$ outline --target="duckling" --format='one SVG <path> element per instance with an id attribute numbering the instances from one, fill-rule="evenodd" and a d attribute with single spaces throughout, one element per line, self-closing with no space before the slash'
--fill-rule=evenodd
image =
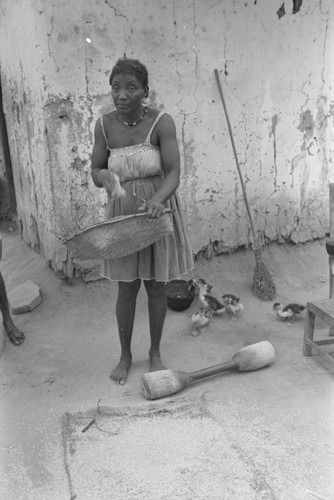
<path id="1" fill-rule="evenodd" d="M 191 318 L 191 321 L 193 325 L 192 335 L 195 336 L 199 335 L 200 333 L 204 333 L 207 329 L 213 313 L 211 309 L 207 308 L 204 308 L 206 309 L 200 307 L 200 308 L 196 310 L 193 314 Z"/>
<path id="2" fill-rule="evenodd" d="M 225 306 L 219 302 L 216 298 L 210 295 L 211 289 L 212 291 L 213 286 L 209 284 L 203 279 L 195 279 L 194 281 L 200 303 L 207 309 L 211 309 L 214 315 L 216 313 L 218 314 L 225 311 Z"/>
<path id="3" fill-rule="evenodd" d="M 224 294 L 222 297 L 226 310 L 230 316 L 238 317 L 239 313 L 243 310 L 244 306 L 243 305 L 240 301 L 240 298 L 232 294 Z"/>
<path id="4" fill-rule="evenodd" d="M 241 299 L 233 294 L 226 293 L 228 294 L 221 295 L 224 302 L 226 305 L 231 304 L 229 305 L 234 305 L 238 303 L 239 303 L 240 300 Z"/>
<path id="5" fill-rule="evenodd" d="M 216 298 L 208 294 L 203 294 L 200 298 L 203 304 L 206 308 L 210 308 L 213 312 L 213 314 L 218 314 L 222 313 L 226 311 L 226 307 L 225 305 L 220 303 Z"/>
<path id="6" fill-rule="evenodd" d="M 274 303 L 273 308 L 273 312 L 276 312 L 277 317 L 284 320 L 289 319 L 294 322 L 295 317 L 303 311 L 305 310 L 305 306 L 295 303 L 289 303 L 288 305 L 284 306 L 282 304 L 278 303 Z"/>
<path id="7" fill-rule="evenodd" d="M 213 286 L 208 283 L 203 279 L 201 278 L 197 278 L 199 279 L 194 279 L 190 280 L 191 283 L 195 288 L 199 295 L 204 293 L 208 293 L 212 290 Z"/>
<path id="8" fill-rule="evenodd" d="M 195 283 L 193 279 L 190 279 L 187 283 L 187 292 L 190 293 L 194 291 L 195 291 L 196 287 L 195 288 Z"/>
<path id="9" fill-rule="evenodd" d="M 194 279 L 192 280 L 199 299 L 202 303 L 203 302 L 203 298 L 205 294 L 209 294 L 213 287 L 213 286 L 207 283 L 206 282 L 204 279 Z"/>

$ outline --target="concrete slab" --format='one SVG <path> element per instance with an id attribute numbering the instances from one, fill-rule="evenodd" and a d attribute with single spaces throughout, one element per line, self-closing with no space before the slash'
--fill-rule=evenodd
<path id="1" fill-rule="evenodd" d="M 40 290 L 38 286 L 30 280 L 28 280 L 23 283 L 15 287 L 7 292 L 8 297 L 8 301 L 11 309 L 12 314 L 19 314 L 32 311 L 36 307 L 41 303 L 42 299 Z"/>

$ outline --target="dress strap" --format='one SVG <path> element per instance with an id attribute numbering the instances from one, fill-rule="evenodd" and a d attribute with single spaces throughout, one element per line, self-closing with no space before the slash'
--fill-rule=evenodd
<path id="1" fill-rule="evenodd" d="M 148 143 L 150 144 L 151 142 L 150 140 L 152 132 L 155 127 L 157 123 L 163 115 L 166 112 L 159 112 L 154 121 L 150 129 L 144 142 L 145 144 Z"/>
<path id="2" fill-rule="evenodd" d="M 109 150 L 110 149 L 108 143 L 107 137 L 105 131 L 103 120 L 103 116 L 102 116 L 99 118 L 102 132 L 106 143 L 106 148 Z"/>

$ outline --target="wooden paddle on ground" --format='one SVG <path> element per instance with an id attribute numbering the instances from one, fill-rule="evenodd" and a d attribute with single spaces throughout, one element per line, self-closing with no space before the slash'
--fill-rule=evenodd
<path id="1" fill-rule="evenodd" d="M 272 363 L 275 359 L 275 352 L 273 346 L 267 341 L 262 341 L 246 347 L 234 354 L 230 361 L 193 372 L 189 373 L 179 370 L 171 370 L 171 369 L 145 373 L 142 378 L 142 391 L 145 398 L 151 400 L 160 398 L 177 392 L 196 381 L 219 374 L 228 370 L 249 371 L 260 369 Z"/>

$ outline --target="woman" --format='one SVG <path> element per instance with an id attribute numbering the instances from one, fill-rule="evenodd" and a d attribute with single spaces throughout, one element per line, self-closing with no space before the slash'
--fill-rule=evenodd
<path id="1" fill-rule="evenodd" d="M 148 218 L 156 218 L 162 215 L 167 207 L 173 209 L 174 234 L 168 236 L 132 255 L 104 262 L 101 274 L 109 279 L 118 281 L 118 295 L 116 305 L 116 312 L 121 348 L 121 359 L 110 375 L 111 379 L 120 384 L 125 384 L 131 364 L 131 342 L 135 313 L 137 295 L 143 279 L 148 297 L 149 322 L 151 343 L 149 353 L 151 371 L 160 370 L 165 368 L 160 356 L 160 344 L 167 308 L 167 301 L 164 291 L 165 282 L 175 279 L 193 268 L 193 261 L 176 192 L 180 177 L 180 159 L 174 122 L 170 115 L 144 105 L 144 99 L 149 95 L 148 74 L 145 66 L 137 60 L 124 58 L 119 60 L 112 70 L 109 80 L 115 110 L 97 120 L 94 135 L 95 140 L 92 155 L 92 176 L 94 184 L 100 188 L 105 188 L 108 194 L 108 201 L 106 209 L 106 218 L 137 213 L 141 210 L 146 210 Z"/>

